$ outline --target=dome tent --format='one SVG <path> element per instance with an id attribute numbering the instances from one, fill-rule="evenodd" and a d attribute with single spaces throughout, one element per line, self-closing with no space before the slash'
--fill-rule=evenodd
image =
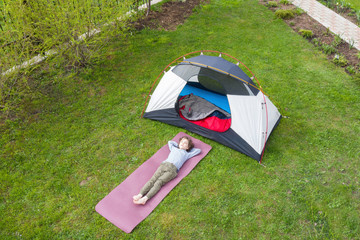
<path id="1" fill-rule="evenodd" d="M 174 61 L 164 69 L 171 68 L 165 72 L 153 93 L 143 115 L 144 118 L 156 120 L 183 128 L 218 142 L 233 149 L 243 153 L 260 162 L 262 157 L 266 142 L 270 134 L 280 121 L 281 115 L 275 106 L 265 94 L 256 86 L 252 80 L 239 66 L 240 61 L 226 54 L 225 55 L 237 61 L 237 65 L 221 57 L 223 53 L 215 51 L 201 51 L 200 55 L 186 59 L 185 57 L 198 52 L 190 53 L 184 56 L 182 61 L 174 66 L 169 67 L 180 58 Z M 218 56 L 204 55 L 203 52 L 215 52 L 221 54 Z"/>

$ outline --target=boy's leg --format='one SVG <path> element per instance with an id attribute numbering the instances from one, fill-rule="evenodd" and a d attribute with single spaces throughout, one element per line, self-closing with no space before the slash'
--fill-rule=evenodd
<path id="1" fill-rule="evenodd" d="M 153 186 L 156 181 L 162 174 L 165 170 L 166 170 L 164 165 L 162 162 L 149 181 L 144 185 L 140 191 L 140 194 L 143 196 L 150 191 L 150 190 Z"/>
<path id="2" fill-rule="evenodd" d="M 175 178 L 177 175 L 177 171 L 176 167 L 172 164 L 168 163 L 165 169 L 166 171 L 162 173 L 163 174 L 159 177 L 157 179 L 154 183 L 152 188 L 150 189 L 146 195 L 147 198 L 149 199 L 153 197 L 161 188 L 164 185 L 168 182 Z"/>

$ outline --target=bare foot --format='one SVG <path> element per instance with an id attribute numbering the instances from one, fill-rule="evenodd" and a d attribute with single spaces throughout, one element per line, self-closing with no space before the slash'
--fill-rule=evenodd
<path id="1" fill-rule="evenodd" d="M 148 197 L 144 196 L 146 197 L 142 197 L 142 198 L 138 200 L 136 200 L 132 201 L 136 204 L 141 205 L 145 205 L 146 201 L 147 203 Z"/>
<path id="2" fill-rule="evenodd" d="M 139 194 L 134 196 L 133 195 L 133 200 L 136 201 L 137 201 L 143 197 L 143 195 Z"/>

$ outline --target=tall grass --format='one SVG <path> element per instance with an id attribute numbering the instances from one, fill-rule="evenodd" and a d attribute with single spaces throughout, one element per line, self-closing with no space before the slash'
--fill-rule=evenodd
<path id="1" fill-rule="evenodd" d="M 0 22 L 1 26 L 0 33 L 0 73 L 13 69 L 10 74 L 0 74 L 0 111 L 2 119 L 10 119 L 18 116 L 17 112 L 21 112 L 24 101 L 36 97 L 39 93 L 34 90 L 34 86 L 42 85 L 46 83 L 28 77 L 39 66 L 32 66 L 25 68 L 13 68 L 37 56 L 46 56 L 51 51 L 56 51 L 67 69 L 76 69 L 91 64 L 95 61 L 104 45 L 115 36 L 125 36 L 127 32 L 127 23 L 133 15 L 126 15 L 135 2 L 131 0 L 114 1 L 98 0 L 85 0 L 75 1 L 65 0 L 49 1 L 45 0 L 33 1 L 12 1 L 1 1 Z M 100 27 L 105 33 L 94 36 L 94 31 L 100 31 Z"/>
<path id="2" fill-rule="evenodd" d="M 214 0 L 207 4 L 195 9 L 192 17 L 172 32 L 146 29 L 133 35 L 126 41 L 114 38 L 109 46 L 105 46 L 96 66 L 85 68 L 77 75 L 70 75 L 60 71 L 40 72 L 36 77 L 47 79 L 62 79 L 61 84 L 53 86 L 50 97 L 37 104 L 41 111 L 35 114 L 25 123 L 13 121 L 6 128 L 2 125 L 0 143 L 1 216 L 0 229 L 2 238 L 9 239 L 178 239 L 359 239 L 360 208 L 359 160 L 360 107 L 359 85 L 340 68 L 328 62 L 325 56 L 255 0 Z M 254 72 L 259 79 L 265 92 L 269 94 L 285 117 L 270 137 L 264 156 L 265 168 L 244 155 L 196 134 L 188 133 L 211 145 L 213 149 L 196 167 L 130 235 L 124 233 L 94 211 L 95 205 L 147 159 L 182 129 L 158 122 L 139 118 L 147 94 L 154 80 L 163 68 L 174 59 L 186 53 L 202 49 L 214 49 L 236 56 Z"/>

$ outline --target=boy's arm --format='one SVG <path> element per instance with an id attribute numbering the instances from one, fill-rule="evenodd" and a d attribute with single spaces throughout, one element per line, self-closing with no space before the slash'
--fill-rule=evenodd
<path id="1" fill-rule="evenodd" d="M 177 149 L 178 145 L 175 141 L 168 141 L 168 145 L 171 152 L 173 148 L 176 147 Z"/>
<path id="2" fill-rule="evenodd" d="M 189 156 L 189 158 L 193 157 L 201 153 L 201 149 L 196 148 L 192 148 L 190 152 L 188 152 Z"/>

